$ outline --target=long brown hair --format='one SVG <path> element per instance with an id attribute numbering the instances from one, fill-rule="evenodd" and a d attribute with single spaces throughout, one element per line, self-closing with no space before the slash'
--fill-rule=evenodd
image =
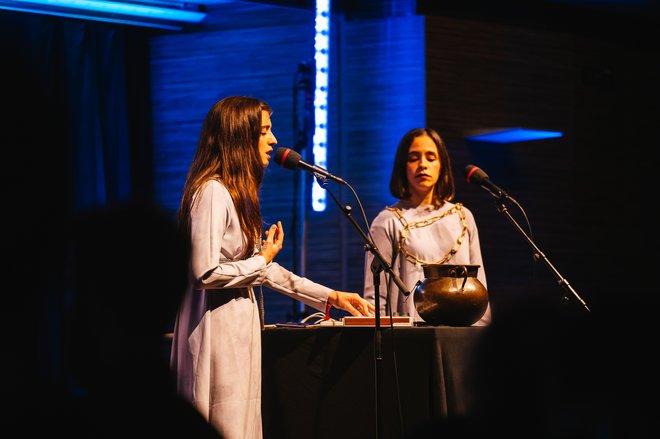
<path id="1" fill-rule="evenodd" d="M 207 113 L 201 131 L 196 151 L 186 179 L 178 215 L 180 226 L 189 233 L 190 215 L 195 194 L 208 181 L 214 179 L 221 181 L 229 192 L 235 206 L 247 246 L 247 254 L 251 253 L 262 232 L 262 221 L 259 203 L 259 192 L 264 174 L 264 168 L 258 152 L 258 145 L 261 132 L 263 110 L 272 113 L 271 108 L 264 102 L 252 97 L 232 96 L 218 101 Z"/>
<path id="2" fill-rule="evenodd" d="M 437 206 L 443 205 L 445 201 L 449 201 L 453 199 L 455 194 L 455 187 L 450 158 L 445 143 L 437 132 L 430 128 L 416 128 L 407 132 L 400 141 L 396 152 L 390 180 L 390 193 L 395 197 L 399 199 L 405 199 L 411 196 L 409 185 L 406 174 L 406 169 L 409 149 L 415 138 L 425 135 L 432 139 L 437 148 L 439 158 L 441 165 L 440 174 L 435 187 L 433 203 Z"/>

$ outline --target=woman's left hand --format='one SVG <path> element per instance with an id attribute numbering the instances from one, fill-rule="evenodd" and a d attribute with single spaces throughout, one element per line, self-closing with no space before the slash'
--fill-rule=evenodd
<path id="1" fill-rule="evenodd" d="M 357 293 L 353 293 L 337 291 L 333 291 L 328 298 L 329 303 L 336 308 L 342 309 L 354 316 L 371 316 L 375 309 L 374 305 L 368 302 Z"/>

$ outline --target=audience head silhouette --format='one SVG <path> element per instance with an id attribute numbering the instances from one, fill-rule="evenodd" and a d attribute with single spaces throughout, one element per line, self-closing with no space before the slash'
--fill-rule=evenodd
<path id="1" fill-rule="evenodd" d="M 162 210 L 150 205 L 128 203 L 109 208 L 94 210 L 83 215 L 75 221 L 71 250 L 71 305 L 68 349 L 78 421 L 74 433 L 83 431 L 93 437 L 115 437 L 124 433 L 152 435 L 156 437 L 179 435 L 198 437 L 219 437 L 191 405 L 176 396 L 168 361 L 168 347 L 165 336 L 171 330 L 176 312 L 186 287 L 190 249 L 187 235 L 180 232 L 173 218 Z"/>

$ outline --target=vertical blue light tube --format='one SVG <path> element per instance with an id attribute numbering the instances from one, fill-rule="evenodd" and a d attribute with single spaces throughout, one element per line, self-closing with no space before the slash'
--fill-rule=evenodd
<path id="1" fill-rule="evenodd" d="M 313 137 L 313 148 L 314 164 L 323 168 L 327 168 L 327 152 L 328 132 L 327 128 L 328 114 L 329 57 L 331 4 L 331 0 L 316 0 L 315 33 L 315 80 L 314 103 L 314 117 L 315 125 Z M 313 210 L 317 212 L 326 211 L 326 191 L 316 183 L 312 187 L 312 198 L 311 202 Z"/>

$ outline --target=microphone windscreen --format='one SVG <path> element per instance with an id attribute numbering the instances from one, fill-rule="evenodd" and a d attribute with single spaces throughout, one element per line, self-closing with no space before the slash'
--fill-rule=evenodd
<path id="1" fill-rule="evenodd" d="M 301 155 L 295 151 L 289 148 L 280 147 L 276 149 L 274 156 L 274 161 L 279 165 L 285 168 L 294 170 L 298 169 L 298 164 L 301 159 Z"/>
<path id="2" fill-rule="evenodd" d="M 480 185 L 483 181 L 489 179 L 488 175 L 480 168 L 476 166 L 472 165 L 466 165 L 465 170 L 466 178 L 468 183 Z"/>

